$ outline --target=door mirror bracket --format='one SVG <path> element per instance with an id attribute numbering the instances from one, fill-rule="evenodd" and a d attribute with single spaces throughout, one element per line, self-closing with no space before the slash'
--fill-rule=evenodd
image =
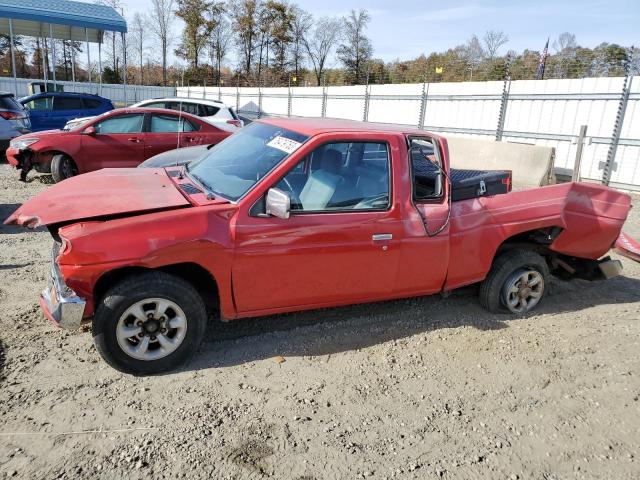
<path id="1" fill-rule="evenodd" d="M 265 211 L 267 215 L 285 219 L 289 218 L 291 205 L 290 196 L 281 190 L 276 188 L 269 188 L 266 199 L 266 206 Z"/>
<path id="2" fill-rule="evenodd" d="M 97 132 L 96 131 L 95 127 L 91 126 L 89 126 L 83 130 L 83 134 L 89 135 L 91 136 L 95 136 Z"/>

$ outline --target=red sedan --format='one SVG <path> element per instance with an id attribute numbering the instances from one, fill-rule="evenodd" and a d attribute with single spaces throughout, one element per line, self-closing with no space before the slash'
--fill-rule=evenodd
<path id="1" fill-rule="evenodd" d="M 6 153 L 9 163 L 21 170 L 20 179 L 24 181 L 27 174 L 32 168 L 39 172 L 52 174 L 55 181 L 59 182 L 72 176 L 104 168 L 123 167 L 134 167 L 150 157 L 171 149 L 206 144 L 216 144 L 231 134 L 212 125 L 193 115 L 163 109 L 141 108 L 129 108 L 110 111 L 68 131 L 56 130 L 28 134 L 14 139 Z"/>

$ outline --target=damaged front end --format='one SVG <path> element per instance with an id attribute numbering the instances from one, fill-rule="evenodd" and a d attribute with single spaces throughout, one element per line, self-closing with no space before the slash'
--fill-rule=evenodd
<path id="1" fill-rule="evenodd" d="M 6 151 L 6 155 L 8 162 L 20 171 L 20 180 L 25 182 L 28 173 L 31 169 L 35 169 L 38 173 L 51 173 L 51 154 L 43 156 L 29 147 L 38 142 L 39 138 L 25 138 L 19 137 L 11 141 L 9 147 Z"/>
<path id="2" fill-rule="evenodd" d="M 61 248 L 65 242 L 63 238 L 62 242 L 54 241 L 52 252 L 52 257 L 50 273 L 48 277 L 47 287 L 42 292 L 40 298 L 40 305 L 45 316 L 56 325 L 64 329 L 71 330 L 77 330 L 81 325 L 86 305 L 86 301 L 75 293 L 71 288 L 67 286 L 61 273 L 57 262 L 57 258 L 61 252 Z"/>

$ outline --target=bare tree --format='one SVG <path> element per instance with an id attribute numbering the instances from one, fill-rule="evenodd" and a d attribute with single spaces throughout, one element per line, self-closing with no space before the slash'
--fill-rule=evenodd
<path id="1" fill-rule="evenodd" d="M 502 46 L 507 43 L 509 39 L 507 35 L 502 31 L 495 31 L 491 30 L 486 32 L 483 39 L 485 47 L 486 55 L 488 59 L 493 60 L 496 56 L 497 52 L 500 48 Z"/>
<path id="2" fill-rule="evenodd" d="M 107 59 L 112 65 L 112 69 L 115 76 L 114 80 L 117 82 L 119 69 L 118 68 L 120 58 L 117 52 L 119 50 L 120 44 L 119 38 L 120 34 L 114 31 L 113 32 L 105 34 L 110 43 L 110 50 L 107 54 Z M 122 5 L 120 0 L 99 0 L 99 4 L 111 7 L 117 11 L 122 11 Z"/>
<path id="3" fill-rule="evenodd" d="M 469 81 L 473 80 L 473 73 L 481 63 L 484 56 L 485 56 L 485 52 L 477 36 L 474 33 L 463 47 L 463 57 L 470 72 L 470 76 Z"/>
<path id="4" fill-rule="evenodd" d="M 296 5 L 294 5 L 291 10 L 292 18 L 292 27 L 291 62 L 293 64 L 295 77 L 299 82 L 299 73 L 304 62 L 305 54 L 305 36 L 311 28 L 313 24 L 313 19 L 311 15 Z"/>
<path id="5" fill-rule="evenodd" d="M 254 52 L 257 47 L 258 38 L 260 34 L 259 20 L 260 12 L 260 0 L 230 0 L 229 9 L 232 20 L 232 26 L 236 36 L 236 41 L 240 56 L 240 60 L 247 75 L 250 75 Z"/>
<path id="6" fill-rule="evenodd" d="M 167 86 L 167 55 L 171 40 L 171 27 L 173 19 L 173 12 L 174 0 L 152 0 L 151 23 L 152 30 L 158 39 L 160 43 L 162 55 L 162 77 L 163 85 Z"/>
<path id="7" fill-rule="evenodd" d="M 146 38 L 149 20 L 146 15 L 136 12 L 131 23 L 130 33 L 132 42 L 132 47 L 139 65 L 140 72 L 139 73 L 139 81 L 140 85 L 144 84 L 144 59 L 147 48 L 146 47 Z"/>
<path id="8" fill-rule="evenodd" d="M 220 85 L 221 75 L 221 67 L 224 59 L 228 52 L 232 37 L 232 33 L 231 26 L 225 15 L 226 11 L 224 2 L 215 3 L 210 6 L 210 14 L 209 21 L 212 27 L 210 39 L 209 50 L 211 56 L 212 62 L 215 66 L 217 84 Z"/>
<path id="9" fill-rule="evenodd" d="M 558 53 L 574 49 L 578 46 L 575 34 L 568 32 L 562 32 L 559 36 L 553 43 L 553 47 Z"/>
<path id="10" fill-rule="evenodd" d="M 335 18 L 321 17 L 315 24 L 313 31 L 303 38 L 304 44 L 309 58 L 312 64 L 318 85 L 321 84 L 326 62 L 328 57 L 338 41 L 341 30 L 341 21 Z"/>
<path id="11" fill-rule="evenodd" d="M 345 66 L 353 82 L 356 83 L 361 80 L 364 67 L 371 58 L 373 51 L 370 39 L 365 34 L 366 27 L 370 20 L 370 16 L 366 10 L 352 11 L 349 16 L 343 18 L 343 42 L 339 47 L 337 51 L 338 57 Z"/>

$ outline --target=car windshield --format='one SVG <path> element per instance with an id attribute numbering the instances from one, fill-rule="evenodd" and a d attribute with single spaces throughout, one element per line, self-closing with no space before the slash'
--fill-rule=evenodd
<path id="1" fill-rule="evenodd" d="M 213 194 L 235 202 L 243 196 L 254 186 L 289 155 L 301 146 L 310 137 L 272 125 L 261 123 L 253 123 L 232 135 L 211 149 L 206 156 L 189 164 L 187 170 L 192 177 Z"/>

